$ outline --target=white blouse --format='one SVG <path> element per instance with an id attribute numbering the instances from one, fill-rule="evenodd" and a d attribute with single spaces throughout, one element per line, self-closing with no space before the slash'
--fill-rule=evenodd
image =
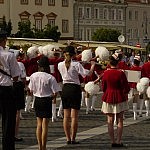
<path id="1" fill-rule="evenodd" d="M 54 77 L 51 75 L 45 72 L 37 72 L 33 73 L 30 77 L 30 79 L 29 86 L 28 86 L 31 92 L 33 92 L 33 95 L 37 97 L 49 97 L 53 95 L 53 94 L 58 92 L 62 90 L 61 89 L 56 80 L 55 77 Z"/>
<path id="2" fill-rule="evenodd" d="M 65 65 L 65 61 L 59 63 L 58 65 L 58 69 L 61 75 L 63 80 L 63 84 L 67 83 L 71 83 L 80 85 L 79 77 L 79 73 L 82 77 L 86 77 L 89 73 L 89 70 L 85 69 L 79 62 L 75 61 L 72 61 L 71 59 L 70 68 L 69 66 L 68 71 Z"/>

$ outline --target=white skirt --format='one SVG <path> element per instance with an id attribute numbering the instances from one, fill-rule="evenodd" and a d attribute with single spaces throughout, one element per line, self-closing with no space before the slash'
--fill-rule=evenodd
<path id="1" fill-rule="evenodd" d="M 124 102 L 116 104 L 112 104 L 104 102 L 103 101 L 101 111 L 106 114 L 109 113 L 110 113 L 114 114 L 119 113 L 123 111 L 125 111 L 129 109 L 129 106 L 127 101 L 124 101 Z"/>

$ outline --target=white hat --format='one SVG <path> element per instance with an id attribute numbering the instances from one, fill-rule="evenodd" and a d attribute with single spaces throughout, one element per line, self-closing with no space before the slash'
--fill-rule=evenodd
<path id="1" fill-rule="evenodd" d="M 91 49 L 87 49 L 87 50 L 82 51 L 82 56 L 81 60 L 84 61 L 90 62 L 88 61 L 90 61 L 92 57 L 92 53 Z"/>
<path id="2" fill-rule="evenodd" d="M 112 53 L 112 57 L 116 60 L 119 60 L 119 56 L 118 58 L 119 54 L 120 53 L 114 53 L 113 55 Z"/>
<path id="3" fill-rule="evenodd" d="M 139 55 L 135 55 L 134 59 L 140 61 L 141 60 Z"/>
<path id="4" fill-rule="evenodd" d="M 123 53 L 121 49 L 119 49 L 115 51 L 115 53 L 122 54 Z"/>

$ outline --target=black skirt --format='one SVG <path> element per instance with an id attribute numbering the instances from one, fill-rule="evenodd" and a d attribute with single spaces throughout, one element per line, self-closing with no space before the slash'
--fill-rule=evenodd
<path id="1" fill-rule="evenodd" d="M 23 82 L 19 81 L 21 82 L 14 82 L 13 85 L 13 93 L 16 105 L 16 109 L 18 110 L 26 108 L 25 107 L 25 95 L 24 86 Z"/>
<path id="2" fill-rule="evenodd" d="M 39 98 L 41 97 L 35 97 L 35 100 L 34 105 L 36 117 L 43 118 L 51 118 L 52 116 L 52 99 L 54 98 L 50 97 L 45 97 Z"/>
<path id="3" fill-rule="evenodd" d="M 81 86 L 76 84 L 72 84 L 66 83 L 68 84 L 64 84 L 62 89 L 62 93 L 61 97 L 62 101 L 63 109 L 67 109 L 71 108 L 79 110 L 80 109 L 81 101 Z"/>

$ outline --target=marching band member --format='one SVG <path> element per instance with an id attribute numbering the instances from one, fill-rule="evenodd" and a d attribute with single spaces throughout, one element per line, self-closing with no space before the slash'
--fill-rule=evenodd
<path id="1" fill-rule="evenodd" d="M 91 66 L 90 70 L 88 70 L 84 69 L 82 65 L 79 62 L 71 60 L 74 58 L 75 54 L 75 48 L 72 46 L 67 46 L 64 51 L 64 55 L 65 59 L 64 61 L 59 63 L 58 66 L 58 70 L 59 70 L 63 80 L 63 84 L 62 93 L 61 95 L 64 113 L 63 124 L 64 129 L 67 141 L 67 144 L 78 144 L 77 140 L 76 142 L 76 137 L 78 126 L 78 115 L 81 105 L 81 91 L 79 78 L 79 74 L 80 74 L 84 77 L 87 75 L 91 75 L 92 71 L 93 72 L 95 64 L 95 62 L 91 61 Z"/>
<path id="2" fill-rule="evenodd" d="M 50 66 L 50 73 L 55 77 L 56 81 L 60 84 L 62 81 L 61 75 L 60 74 L 58 70 L 58 63 L 64 60 L 63 59 L 61 56 L 61 52 L 62 53 L 60 48 L 57 46 L 50 44 L 47 45 L 42 48 L 42 54 L 48 57 L 49 58 Z M 52 122 L 55 122 L 57 120 L 56 113 L 56 100 L 55 98 L 52 102 Z M 61 118 L 63 117 L 62 110 L 63 112 L 61 102 L 60 100 L 60 104 L 58 114 Z M 61 90 L 59 92 L 61 95 Z"/>
<path id="3" fill-rule="evenodd" d="M 112 145 L 110 146 L 115 147 L 122 147 L 124 146 L 121 141 L 123 129 L 123 117 L 124 111 L 128 110 L 128 107 L 127 96 L 130 89 L 125 73 L 120 69 L 117 68 L 118 62 L 119 62 L 119 58 L 117 52 L 115 55 L 115 53 L 111 56 L 110 57 L 110 68 L 105 71 L 104 72 L 102 79 L 102 88 L 104 93 L 102 97 L 102 102 L 103 100 L 102 107 L 102 112 L 107 115 L 108 131 L 111 141 Z M 116 114 L 117 126 L 117 141 L 115 138 L 114 121 L 114 117 Z"/>
<path id="4" fill-rule="evenodd" d="M 146 77 L 150 79 L 150 53 L 148 56 L 148 61 L 144 63 L 141 70 L 142 76 L 142 77 Z M 150 106 L 149 102 L 150 104 L 148 96 L 147 97 L 146 93 L 143 94 L 143 99 L 141 99 L 140 108 L 140 112 L 139 113 L 142 117 L 142 111 L 144 102 L 145 102 L 146 112 L 146 116 L 149 116 L 149 106 Z"/>
<path id="5" fill-rule="evenodd" d="M 137 83 L 132 82 L 131 81 L 130 86 L 133 90 L 133 106 L 134 120 L 138 119 L 137 118 L 137 103 L 139 99 L 139 93 L 136 88 Z M 139 66 L 140 64 L 140 56 L 139 55 L 135 55 L 134 59 L 133 64 L 130 68 L 130 70 L 139 71 L 141 71 L 141 67 Z"/>
<path id="6" fill-rule="evenodd" d="M 36 133 L 39 149 L 40 150 L 46 150 L 46 146 L 48 131 L 49 118 L 53 117 L 52 116 L 52 101 L 54 98 L 55 100 L 58 92 L 59 92 L 60 88 L 55 78 L 51 75 L 50 74 L 50 70 L 48 57 L 44 56 L 42 57 L 41 57 L 38 63 L 38 72 L 33 73 L 30 77 L 30 82 L 28 88 L 29 86 L 30 91 L 35 97 L 35 102 L 34 106 L 37 120 L 37 126 Z"/>

